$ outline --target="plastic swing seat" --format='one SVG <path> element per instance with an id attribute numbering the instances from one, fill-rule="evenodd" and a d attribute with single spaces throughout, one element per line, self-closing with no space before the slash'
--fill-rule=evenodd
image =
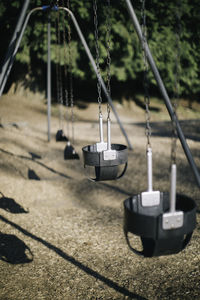
<path id="1" fill-rule="evenodd" d="M 58 130 L 56 134 L 56 141 L 59 142 L 64 142 L 68 141 L 68 139 L 64 134 L 63 130 Z"/>
<path id="2" fill-rule="evenodd" d="M 91 180 L 96 181 L 113 180 L 121 178 L 124 174 L 127 168 L 128 153 L 127 146 L 120 144 L 111 144 L 111 151 L 115 149 L 115 157 L 112 158 L 114 159 L 106 159 L 105 155 L 106 151 L 97 152 L 96 148 L 96 144 L 93 145 L 89 145 L 82 148 L 83 154 L 84 165 L 85 169 L 88 166 L 94 167 L 95 171 L 95 178 L 90 178 Z M 120 169 L 120 165 L 124 165 L 122 171 Z"/>
<path id="3" fill-rule="evenodd" d="M 67 145 L 64 150 L 64 159 L 67 160 L 75 159 L 79 159 L 79 157 L 78 152 L 77 154 L 74 148 L 70 143 L 69 141 L 67 144 Z"/>
<path id="4" fill-rule="evenodd" d="M 166 255 L 179 253 L 181 251 L 187 246 L 192 236 L 196 223 L 196 205 L 194 200 L 184 195 L 176 194 L 176 209 L 183 212 L 183 224 L 180 228 L 170 229 L 163 229 L 163 213 L 166 213 L 169 209 L 169 193 L 160 193 L 160 203 L 158 206 L 144 207 L 141 204 L 141 196 L 140 194 L 132 196 L 124 201 L 124 232 L 128 245 L 133 252 L 144 257 L 149 257 Z M 128 236 L 128 232 L 141 237 L 143 249 L 142 251 L 133 248 L 130 244 Z"/>

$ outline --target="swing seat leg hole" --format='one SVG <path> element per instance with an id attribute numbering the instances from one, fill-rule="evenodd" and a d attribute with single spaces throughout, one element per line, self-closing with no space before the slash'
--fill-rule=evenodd
<path id="1" fill-rule="evenodd" d="M 116 180 L 120 178 L 124 175 L 126 169 L 126 165 L 105 166 L 91 166 L 85 165 L 85 172 L 87 177 L 93 181 L 103 181 Z"/>
<path id="2" fill-rule="evenodd" d="M 111 167 L 105 166 L 106 167 L 98 166 L 85 166 L 85 168 L 86 174 L 88 178 L 94 181 L 100 181 L 115 180 L 117 177 L 119 173 L 119 166 L 109 166 Z"/>
<path id="3" fill-rule="evenodd" d="M 143 245 L 142 241 L 140 237 L 129 232 L 126 232 L 124 229 L 125 238 L 128 246 L 131 251 L 138 255 L 141 255 L 143 252 Z"/>

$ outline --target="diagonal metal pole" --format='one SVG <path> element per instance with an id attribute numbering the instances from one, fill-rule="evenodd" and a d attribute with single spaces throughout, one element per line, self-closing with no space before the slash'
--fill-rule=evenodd
<path id="1" fill-rule="evenodd" d="M 47 69 L 47 94 L 48 102 L 47 111 L 48 127 L 47 132 L 48 130 L 48 141 L 50 141 L 51 135 L 50 137 L 51 121 L 51 60 L 50 43 L 51 35 L 50 31 L 51 27 L 50 20 L 50 14 L 49 12 L 48 27 L 48 50 Z M 12 56 L 10 60 L 10 63 L 7 68 L 7 71 L 4 78 L 3 83 L 0 89 L 0 96 L 1 96 L 8 77 L 12 67 L 16 54 L 20 45 L 24 32 L 26 28 L 31 15 L 36 11 L 43 10 L 45 10 L 49 8 L 49 6 L 41 6 L 43 7 L 38 7 L 31 10 L 26 17 L 26 18 L 21 29 L 19 36 L 15 44 L 15 46 L 12 52 Z"/>
<path id="2" fill-rule="evenodd" d="M 13 64 L 14 62 L 15 57 L 19 47 L 25 30 L 29 20 L 32 13 L 39 10 L 43 10 L 43 7 L 37 7 L 39 8 L 32 9 L 27 15 L 22 27 L 18 38 L 15 45 L 12 56 L 11 57 L 9 65 L 8 65 L 6 73 L 3 79 L 3 82 L 0 88 L 0 98 L 1 96 L 4 88 L 9 75 Z"/>
<path id="3" fill-rule="evenodd" d="M 124 128 L 121 122 L 114 105 L 103 80 L 97 69 L 97 67 L 85 39 L 78 24 L 74 15 L 68 8 L 63 7 L 59 7 L 59 9 L 61 9 L 67 11 L 71 17 L 78 34 L 81 41 L 83 45 L 87 55 L 95 72 L 100 83 L 102 87 L 104 93 L 112 109 L 117 121 L 124 136 L 127 142 L 129 149 L 131 149 L 132 151 L 133 148 L 128 137 Z"/>
<path id="4" fill-rule="evenodd" d="M 8 77 L 14 60 L 13 55 L 14 57 L 14 52 L 15 46 L 21 30 L 25 17 L 30 1 L 31 0 L 25 0 L 19 18 L 14 32 L 9 45 L 8 48 L 6 55 L 1 68 L 0 81 L 0 98 L 2 94 Z"/>
<path id="5" fill-rule="evenodd" d="M 165 104 L 172 121 L 176 126 L 177 133 L 183 149 L 187 158 L 194 175 L 197 183 L 200 188 L 200 175 L 192 155 L 189 147 L 187 143 L 179 122 L 175 112 L 173 109 L 172 105 L 164 85 L 160 75 L 153 58 L 149 48 L 147 42 L 145 44 L 146 46 L 144 50 L 146 53 L 148 61 L 153 73 L 161 93 L 164 99 Z M 143 45 L 143 36 L 142 31 L 130 0 L 125 0 L 127 5 L 128 10 L 135 29 L 139 39 L 142 45 Z"/>

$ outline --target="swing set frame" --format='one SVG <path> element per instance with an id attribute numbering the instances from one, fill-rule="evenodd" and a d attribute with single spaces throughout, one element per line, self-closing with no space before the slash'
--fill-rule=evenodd
<path id="1" fill-rule="evenodd" d="M 0 98 L 2 94 L 9 75 L 14 61 L 15 56 L 17 52 L 26 27 L 31 15 L 36 11 L 41 10 L 48 10 L 50 16 L 50 11 L 59 9 L 64 10 L 69 14 L 71 18 L 78 35 L 83 45 L 90 62 L 94 70 L 101 85 L 103 91 L 112 109 L 117 121 L 130 149 L 132 149 L 132 146 L 129 140 L 125 130 L 120 120 L 111 98 L 108 92 L 104 82 L 101 76 L 98 72 L 95 62 L 77 21 L 72 11 L 65 7 L 50 6 L 44 6 L 35 8 L 30 11 L 26 17 L 25 16 L 30 0 L 25 0 L 21 15 L 18 22 L 15 32 L 9 46 L 5 59 L 3 63 L 2 70 L 0 77 Z M 197 184 L 200 188 L 200 175 L 197 167 L 189 147 L 187 143 L 183 132 L 164 85 L 150 50 L 147 42 L 146 41 L 144 50 L 150 66 L 160 91 L 169 114 L 172 122 L 175 124 L 178 136 L 185 154 L 187 158 L 189 164 L 192 170 Z M 47 84 L 48 108 L 48 138 L 50 141 L 50 126 L 51 104 L 51 78 L 50 71 L 51 73 L 50 52 L 50 17 L 49 15 L 48 30 L 48 41 Z M 134 27 L 140 42 L 143 46 L 143 37 L 141 28 L 131 2 L 131 0 L 125 0 L 127 7 L 129 13 Z M 17 33 L 20 34 L 17 40 Z M 12 46 L 15 44 L 15 47 Z"/>

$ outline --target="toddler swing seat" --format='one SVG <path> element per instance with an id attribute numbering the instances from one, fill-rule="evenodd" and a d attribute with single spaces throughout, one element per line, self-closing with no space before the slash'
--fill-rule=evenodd
<path id="1" fill-rule="evenodd" d="M 111 152 L 104 150 L 106 151 L 97 152 L 96 145 L 97 144 L 92 144 L 94 145 L 89 145 L 82 148 L 83 154 L 84 166 L 86 169 L 86 166 L 90 166 L 94 167 L 95 171 L 95 178 L 91 178 L 91 180 L 96 181 L 113 180 L 121 178 L 124 174 L 127 168 L 128 153 L 127 146 L 120 144 L 111 144 Z M 120 166 L 122 165 L 122 171 L 120 167 Z M 112 153 L 112 155 L 109 154 Z M 109 155 L 106 154 L 108 153 Z"/>
<path id="2" fill-rule="evenodd" d="M 160 204 L 156 206 L 143 207 L 141 203 L 141 194 L 134 195 L 124 201 L 124 231 L 127 242 L 132 251 L 137 254 L 147 257 L 166 255 L 179 253 L 181 251 L 187 246 L 191 238 L 196 225 L 196 205 L 193 199 L 184 195 L 176 194 L 176 211 L 183 211 L 183 222 L 182 226 L 178 228 L 164 229 L 167 219 L 163 219 L 163 214 L 169 211 L 170 202 L 169 199 L 169 193 L 165 192 L 160 194 Z M 131 233 L 141 237 L 141 240 L 143 248 L 141 251 L 137 250 L 131 246 L 128 237 L 128 233 Z"/>

